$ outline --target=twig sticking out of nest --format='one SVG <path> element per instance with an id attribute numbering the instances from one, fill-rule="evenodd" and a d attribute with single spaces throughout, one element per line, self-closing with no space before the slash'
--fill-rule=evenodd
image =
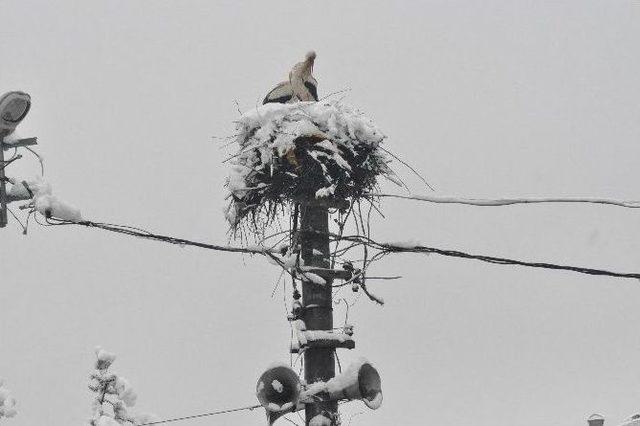
<path id="1" fill-rule="evenodd" d="M 247 224 L 254 230 L 264 230 L 284 209 L 286 204 L 293 202 L 308 202 L 321 198 L 349 199 L 356 200 L 364 194 L 376 191 L 378 176 L 384 176 L 398 184 L 398 179 L 388 165 L 391 160 L 381 146 L 385 137 L 372 121 L 357 110 L 340 102 L 327 101 L 323 102 L 304 102 L 292 104 L 267 104 L 246 113 L 237 121 L 237 137 L 238 151 L 228 159 L 232 166 L 226 185 L 231 199 L 225 213 L 233 231 L 243 224 Z"/>

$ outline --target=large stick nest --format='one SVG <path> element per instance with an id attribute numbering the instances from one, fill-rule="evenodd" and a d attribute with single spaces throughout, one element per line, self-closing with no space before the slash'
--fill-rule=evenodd
<path id="1" fill-rule="evenodd" d="M 239 150 L 228 159 L 232 165 L 226 184 L 231 200 L 225 213 L 233 231 L 243 224 L 262 230 L 293 202 L 309 202 L 320 199 L 335 200 L 355 200 L 364 195 L 375 191 L 378 176 L 384 176 L 393 181 L 398 181 L 388 164 L 390 160 L 381 146 L 385 137 L 371 120 L 355 109 L 340 102 L 327 101 L 323 102 L 304 102 L 292 104 L 267 104 L 245 113 L 237 122 L 235 141 Z"/>

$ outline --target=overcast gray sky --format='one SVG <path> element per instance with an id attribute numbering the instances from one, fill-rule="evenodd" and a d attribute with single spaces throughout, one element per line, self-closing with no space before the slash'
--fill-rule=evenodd
<path id="1" fill-rule="evenodd" d="M 237 102 L 242 110 L 250 109 L 311 48 L 318 52 L 315 69 L 320 96 L 349 87 L 347 101 L 368 113 L 389 137 L 387 146 L 421 170 L 440 194 L 474 197 L 525 196 L 593 196 L 640 200 L 640 111 L 640 3 L 636 1 L 347 1 L 56 1 L 0 0 L 0 92 L 19 89 L 31 93 L 34 106 L 20 129 L 21 136 L 39 136 L 39 151 L 46 159 L 46 176 L 59 197 L 81 208 L 85 218 L 141 226 L 160 233 L 213 242 L 225 242 L 223 151 L 212 137 L 232 134 Z M 27 237 L 13 224 L 0 232 L 0 373 L 19 400 L 19 416 L 5 422 L 14 426 L 84 424 L 90 413 L 90 395 L 86 387 L 97 344 L 120 355 L 113 367 L 138 388 L 138 407 L 164 418 L 253 404 L 255 379 L 271 361 L 287 361 L 289 332 L 281 297 L 270 298 L 279 271 L 261 259 L 172 246 L 82 228 L 42 228 L 32 223 Z M 351 310 L 357 348 L 340 356 L 344 365 L 357 356 L 368 357 L 382 374 L 385 402 L 377 412 L 356 402 L 344 406 L 345 425 L 354 412 L 353 425 L 507 425 L 583 425 L 588 414 L 600 411 L 613 425 L 640 409 L 640 284 L 636 281 L 492 265 L 433 256 L 401 255 L 377 263 L 376 274 L 404 275 L 401 281 L 370 283 L 373 290 L 388 301 L 383 309 L 363 299 Z M 569 205 L 488 208 L 424 205 L 398 200 L 384 200 L 385 219 L 376 218 L 372 228 L 377 239 L 415 239 L 431 245 L 493 255 L 630 271 L 640 271 L 639 212 L 612 207 Z M 263 424 L 263 412 L 257 411 L 184 422 L 195 426 Z M 37 175 L 37 163 L 25 157 L 9 174 Z M 419 182 L 396 165 L 416 192 L 423 192 Z"/>

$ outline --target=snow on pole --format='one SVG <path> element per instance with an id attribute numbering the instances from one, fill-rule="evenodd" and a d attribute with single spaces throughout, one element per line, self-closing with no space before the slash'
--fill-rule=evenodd
<path id="1" fill-rule="evenodd" d="M 46 217 L 52 217 L 63 220 L 74 222 L 78 222 L 82 220 L 80 210 L 70 205 L 53 195 L 52 186 L 40 177 L 36 177 L 32 179 L 26 180 L 15 178 L 9 178 L 9 181 L 12 185 L 7 195 L 10 200 L 32 200 L 29 204 L 34 210 Z"/>

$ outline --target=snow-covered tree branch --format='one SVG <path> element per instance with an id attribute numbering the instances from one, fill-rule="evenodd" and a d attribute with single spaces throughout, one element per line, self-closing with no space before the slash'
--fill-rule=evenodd
<path id="1" fill-rule="evenodd" d="M 89 389 L 95 393 L 92 416 L 89 422 L 89 426 L 116 426 L 128 423 L 136 425 L 152 420 L 150 415 L 137 415 L 130 412 L 130 408 L 136 405 L 137 395 L 134 389 L 124 377 L 109 371 L 109 369 L 115 360 L 116 355 L 97 347 L 96 354 L 95 370 L 90 376 Z"/>
<path id="2" fill-rule="evenodd" d="M 3 382 L 4 381 L 0 380 L 0 419 L 5 418 L 3 417 L 9 418 L 14 417 L 17 413 L 16 408 L 16 401 L 12 394 L 10 390 L 5 387 Z"/>

